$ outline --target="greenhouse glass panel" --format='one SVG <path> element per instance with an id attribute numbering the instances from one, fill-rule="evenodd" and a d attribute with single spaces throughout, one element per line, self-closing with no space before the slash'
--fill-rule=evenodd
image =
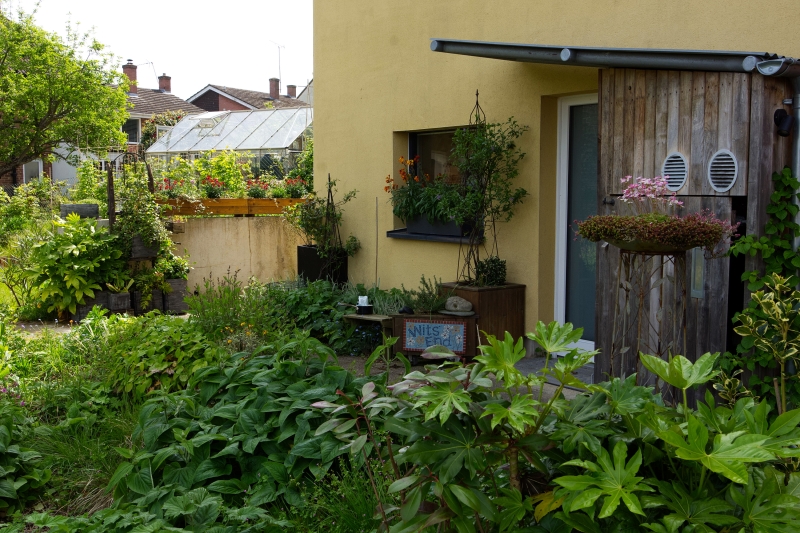
<path id="1" fill-rule="evenodd" d="M 243 141 L 256 129 L 268 119 L 272 113 L 260 112 L 248 112 L 246 117 L 225 139 L 225 145 L 233 149 L 239 149 Z"/>
<path id="2" fill-rule="evenodd" d="M 224 150 L 228 144 L 226 140 L 230 133 L 235 130 L 250 113 L 245 112 L 243 113 L 231 113 L 212 129 L 200 137 L 197 143 L 191 150 L 195 152 L 199 151 L 202 152 L 210 150 Z M 235 145 L 229 148 L 234 149 Z"/>
<path id="3" fill-rule="evenodd" d="M 238 147 L 242 150 L 256 150 L 261 149 L 280 127 L 286 122 L 293 112 L 292 110 L 274 110 L 266 112 L 269 113 L 268 118 L 248 135 Z"/>

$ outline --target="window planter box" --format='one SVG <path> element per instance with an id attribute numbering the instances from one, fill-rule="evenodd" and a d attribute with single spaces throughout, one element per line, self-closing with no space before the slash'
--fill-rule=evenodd
<path id="1" fill-rule="evenodd" d="M 455 237 L 461 237 L 470 233 L 470 229 L 466 226 L 460 226 L 454 221 L 450 221 L 444 222 L 436 220 L 432 222 L 425 216 L 420 216 L 406 221 L 407 226 L 406 231 L 410 234 L 431 235 L 435 235 Z"/>
<path id="2" fill-rule="evenodd" d="M 164 304 L 163 309 L 165 313 L 174 314 L 185 314 L 189 309 L 188 304 L 184 301 L 188 293 L 188 281 L 185 279 L 170 279 L 165 281 L 171 287 L 171 291 L 163 296 L 164 298 Z"/>
<path id="3" fill-rule="evenodd" d="M 508 283 L 502 286 L 476 287 L 458 284 L 457 282 L 441 283 L 441 292 L 453 296 L 459 296 L 472 303 L 473 309 L 479 317 L 477 324 L 480 330 L 495 336 L 499 339 L 503 339 L 507 330 L 515 340 L 524 335 L 525 321 L 525 285 L 521 284 Z M 480 343 L 486 344 L 485 336 L 481 335 Z"/>
<path id="4" fill-rule="evenodd" d="M 338 284 L 343 284 L 347 282 L 348 278 L 348 257 L 344 250 L 338 250 L 330 253 L 327 257 L 321 258 L 318 254 L 317 246 L 309 246 L 303 245 L 297 247 L 297 253 L 298 275 L 309 281 L 314 281 L 322 279 L 327 279 Z"/>
<path id="5" fill-rule="evenodd" d="M 168 216 L 179 215 L 189 216 L 196 215 L 249 215 L 264 214 L 277 215 L 282 214 L 285 208 L 297 204 L 303 203 L 307 200 L 303 198 L 259 199 L 244 198 L 228 199 L 206 199 L 190 200 L 178 198 L 178 199 L 157 200 L 158 204 L 164 206 L 164 214 Z"/>

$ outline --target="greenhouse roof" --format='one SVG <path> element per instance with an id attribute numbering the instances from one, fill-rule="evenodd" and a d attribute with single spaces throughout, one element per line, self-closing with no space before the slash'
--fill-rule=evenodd
<path id="1" fill-rule="evenodd" d="M 313 118 L 313 109 L 309 107 L 300 108 L 210 112 L 185 117 L 168 132 L 163 135 L 146 152 L 153 155 L 178 153 L 201 152 L 212 150 L 229 150 L 258 152 L 264 150 L 279 150 L 287 148 L 311 126 Z"/>

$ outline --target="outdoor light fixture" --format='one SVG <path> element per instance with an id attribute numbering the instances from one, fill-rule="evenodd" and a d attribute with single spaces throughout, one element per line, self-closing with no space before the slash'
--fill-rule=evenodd
<path id="1" fill-rule="evenodd" d="M 793 130 L 794 117 L 788 113 L 783 109 L 777 109 L 774 114 L 774 120 L 778 130 L 778 135 L 784 137 L 788 137 Z"/>

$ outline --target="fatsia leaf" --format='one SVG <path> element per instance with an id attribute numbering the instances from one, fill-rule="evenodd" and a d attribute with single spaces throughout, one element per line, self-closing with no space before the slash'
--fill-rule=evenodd
<path id="1" fill-rule="evenodd" d="M 487 405 L 484 412 L 481 417 L 491 416 L 491 426 L 493 430 L 499 424 L 503 422 L 507 423 L 520 434 L 525 433 L 527 427 L 535 426 L 539 413 L 536 407 L 539 403 L 530 396 L 517 394 L 512 399 L 509 405 L 507 402 L 499 403 L 492 403 Z"/>
<path id="2" fill-rule="evenodd" d="M 536 324 L 535 333 L 528 333 L 527 337 L 535 342 L 545 351 L 551 354 L 559 352 L 571 351 L 573 345 L 581 339 L 583 332 L 583 328 L 573 329 L 573 325 L 570 323 L 561 324 L 555 321 L 551 322 L 546 325 L 541 320 Z"/>
<path id="3" fill-rule="evenodd" d="M 504 382 L 508 386 L 519 386 L 524 380 L 524 376 L 515 366 L 518 361 L 525 357 L 526 351 L 523 345 L 522 337 L 515 343 L 510 333 L 505 331 L 504 341 L 498 340 L 494 335 L 485 335 L 489 344 L 480 346 L 481 355 L 475 357 L 475 360 L 485 365 L 485 371 L 495 374 L 498 381 Z"/>
<path id="4" fill-rule="evenodd" d="M 660 358 L 639 352 L 640 360 L 645 367 L 667 383 L 683 390 L 688 389 L 693 386 L 705 383 L 718 374 L 713 368 L 720 353 L 706 353 L 693 363 L 681 355 L 670 356 L 668 362 Z"/>
<path id="5" fill-rule="evenodd" d="M 591 451 L 597 458 L 597 463 L 592 465 L 590 474 L 577 476 L 565 476 L 554 479 L 554 482 L 564 488 L 557 491 L 556 496 L 565 498 L 563 505 L 564 510 L 569 513 L 574 509 L 590 507 L 586 512 L 590 517 L 594 516 L 594 501 L 603 501 L 598 517 L 605 518 L 613 514 L 622 501 L 631 513 L 644 515 L 641 504 L 635 492 L 649 492 L 654 489 L 642 482 L 643 478 L 636 476 L 642 462 L 641 449 L 637 450 L 627 463 L 627 447 L 623 441 L 618 441 L 613 448 L 613 459 L 604 448 L 598 448 Z"/>
<path id="6" fill-rule="evenodd" d="M 762 435 L 751 435 L 741 431 L 727 434 L 717 434 L 714 438 L 712 450 L 707 451 L 707 444 L 709 439 L 708 430 L 704 424 L 691 414 L 687 414 L 688 422 L 688 442 L 674 430 L 659 433 L 659 437 L 676 448 L 676 455 L 681 459 L 700 462 L 711 471 L 718 473 L 737 483 L 744 484 L 748 481 L 746 463 L 767 461 L 776 459 L 774 454 L 762 446 L 769 438 Z"/>
<path id="7" fill-rule="evenodd" d="M 425 414 L 425 421 L 429 420 L 438 416 L 441 424 L 445 423 L 455 409 L 467 415 L 468 411 L 467 408 L 471 400 L 470 396 L 464 389 L 462 384 L 458 381 L 454 381 L 449 383 L 435 383 L 417 390 L 414 394 L 416 402 L 414 408 L 421 408 Z"/>

